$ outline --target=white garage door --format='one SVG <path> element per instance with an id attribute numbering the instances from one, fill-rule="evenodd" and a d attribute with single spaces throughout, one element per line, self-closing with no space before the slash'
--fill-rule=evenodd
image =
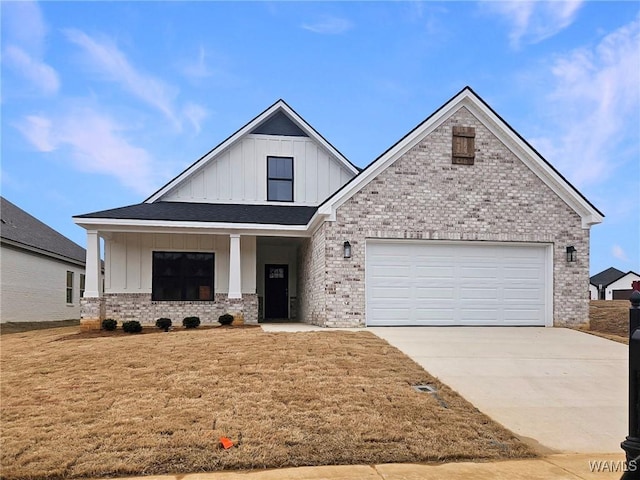
<path id="1" fill-rule="evenodd" d="M 406 240 L 395 241 L 369 240 L 366 244 L 366 320 L 369 326 L 430 325 L 551 325 L 551 287 L 547 276 L 551 271 L 551 255 L 547 253 L 551 246 L 501 243 L 469 242 L 422 242 Z"/>

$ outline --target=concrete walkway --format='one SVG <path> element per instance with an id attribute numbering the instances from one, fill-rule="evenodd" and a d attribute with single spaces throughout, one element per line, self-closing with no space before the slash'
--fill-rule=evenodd
<path id="1" fill-rule="evenodd" d="M 483 412 L 538 448 L 540 452 L 621 453 L 620 444 L 627 434 L 627 346 L 598 337 L 568 329 L 527 327 L 378 327 L 367 329 L 403 351 L 429 372 L 458 392 Z"/>
<path id="2" fill-rule="evenodd" d="M 464 462 L 435 465 L 407 464 L 393 464 L 371 465 L 304 467 L 268 470 L 204 473 L 139 477 L 145 480 L 440 480 L 444 479 L 459 480 L 603 480 L 618 480 L 622 473 L 624 456 L 611 455 L 555 455 L 539 459 L 481 463 Z"/>

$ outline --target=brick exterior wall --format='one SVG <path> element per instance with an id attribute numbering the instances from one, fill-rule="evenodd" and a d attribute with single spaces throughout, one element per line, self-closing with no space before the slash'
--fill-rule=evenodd
<path id="1" fill-rule="evenodd" d="M 553 313 L 555 326 L 580 325 L 588 320 L 588 300 L 589 230 L 581 227 L 581 218 L 552 191 L 466 108 L 462 108 L 338 208 L 336 222 L 325 222 L 301 250 L 300 265 L 301 310 L 305 321 L 332 327 L 365 326 L 365 238 L 401 238 L 441 240 L 474 240 L 516 242 L 541 242 L 553 244 Z M 476 128 L 475 142 L 476 156 L 474 165 L 452 165 L 452 128 L 456 125 Z M 566 263 L 565 250 L 566 245 L 574 245 L 578 253 L 578 262 Z M 346 239 L 352 244 L 352 259 L 343 259 L 343 243 Z"/>
<path id="2" fill-rule="evenodd" d="M 312 324 L 324 326 L 326 322 L 326 305 L 325 301 L 326 279 L 326 271 L 325 266 L 326 258 L 324 224 L 308 239 L 303 241 L 298 251 L 298 314 L 301 321 Z"/>
<path id="3" fill-rule="evenodd" d="M 203 324 L 216 323 L 220 315 L 227 313 L 237 314 L 242 313 L 244 318 L 244 322 L 248 324 L 258 324 L 258 299 L 256 294 L 243 294 L 242 299 L 229 299 L 226 294 L 215 294 L 215 300 L 210 302 L 195 302 L 183 301 L 167 302 L 151 301 L 151 294 L 105 294 L 104 298 L 105 308 L 105 318 L 112 318 L 119 322 L 133 320 L 139 321 L 143 324 L 154 325 L 157 318 L 164 317 L 171 318 L 175 325 L 181 325 L 182 319 L 188 316 L 198 316 Z"/>

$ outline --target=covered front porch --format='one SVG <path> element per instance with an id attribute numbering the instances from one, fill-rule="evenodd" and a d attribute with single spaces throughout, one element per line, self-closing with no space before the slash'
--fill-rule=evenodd
<path id="1" fill-rule="evenodd" d="M 229 313 L 249 324 L 272 321 L 301 320 L 299 312 L 299 249 L 309 239 L 299 236 L 285 236 L 281 234 L 257 235 L 252 232 L 203 232 L 199 230 L 168 233 L 160 230 L 133 231 L 87 230 L 87 254 L 86 285 L 81 314 L 84 328 L 99 328 L 102 318 L 112 318 L 119 322 L 137 320 L 144 324 L 153 324 L 157 318 L 168 317 L 178 326 L 186 316 L 198 316 L 203 323 L 215 323 L 223 313 Z M 101 254 L 104 253 L 104 282 L 100 277 Z"/>

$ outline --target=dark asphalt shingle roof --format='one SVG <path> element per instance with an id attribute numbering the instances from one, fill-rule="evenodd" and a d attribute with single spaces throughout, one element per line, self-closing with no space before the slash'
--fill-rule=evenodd
<path id="1" fill-rule="evenodd" d="M 0 237 L 7 240 L 43 251 L 55 254 L 85 263 L 86 259 L 86 253 L 85 249 L 18 207 L 4 198 L 0 196 Z"/>
<path id="2" fill-rule="evenodd" d="M 590 278 L 590 283 L 597 286 L 599 285 L 606 286 L 614 282 L 626 274 L 618 269 L 611 267 L 595 275 Z"/>
<path id="3" fill-rule="evenodd" d="M 238 223 L 271 224 L 280 225 L 306 225 L 319 207 L 287 205 L 218 204 L 178 202 L 155 202 L 153 203 L 144 203 L 80 215 L 73 217 L 78 219 L 87 218 L 122 219 L 203 222 Z"/>

